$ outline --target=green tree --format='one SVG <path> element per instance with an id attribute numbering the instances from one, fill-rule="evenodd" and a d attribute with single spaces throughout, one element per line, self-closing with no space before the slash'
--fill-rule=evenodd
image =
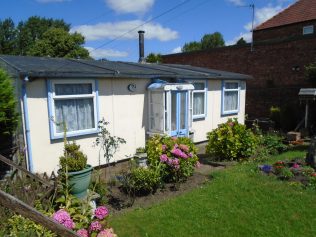
<path id="1" fill-rule="evenodd" d="M 6 72 L 0 69 L 0 154 L 9 155 L 10 153 L 10 149 L 12 145 L 12 138 L 17 128 L 18 124 L 18 120 L 19 116 L 16 110 L 17 102 L 12 84 L 12 80 Z"/>
<path id="2" fill-rule="evenodd" d="M 29 18 L 24 22 L 22 21 L 18 24 L 17 29 L 18 32 L 17 37 L 17 42 L 18 54 L 21 55 L 26 55 L 30 48 L 32 48 L 36 41 L 42 39 L 43 36 L 45 32 L 51 28 L 60 28 L 68 32 L 69 32 L 70 28 L 70 25 L 64 22 L 64 20 L 48 18 L 46 18 L 35 16 L 33 16 Z"/>
<path id="3" fill-rule="evenodd" d="M 149 53 L 145 59 L 146 62 L 151 63 L 161 63 L 162 61 L 162 59 L 161 54 L 150 53 L 150 55 Z"/>
<path id="4" fill-rule="evenodd" d="M 182 48 L 182 52 L 187 52 L 201 50 L 201 43 L 196 41 L 192 41 L 192 42 L 187 43 L 186 42 Z"/>
<path id="5" fill-rule="evenodd" d="M 89 58 L 89 51 L 81 46 L 84 44 L 84 38 L 81 34 L 77 33 L 72 34 L 61 28 L 50 28 L 43 34 L 42 39 L 37 40 L 35 43 L 27 52 L 28 55 L 37 56 L 63 57 L 72 58 Z"/>
<path id="6" fill-rule="evenodd" d="M 236 45 L 246 45 L 247 43 L 242 36 L 236 43 Z"/>
<path id="7" fill-rule="evenodd" d="M 201 46 L 202 50 L 204 50 L 221 47 L 225 46 L 225 42 L 221 33 L 217 32 L 212 33 L 214 34 L 206 34 L 202 37 L 201 42 Z"/>
<path id="8" fill-rule="evenodd" d="M 16 52 L 16 43 L 17 31 L 16 31 L 14 23 L 11 18 L 9 18 L 2 21 L 0 19 L 0 54 L 15 54 Z"/>

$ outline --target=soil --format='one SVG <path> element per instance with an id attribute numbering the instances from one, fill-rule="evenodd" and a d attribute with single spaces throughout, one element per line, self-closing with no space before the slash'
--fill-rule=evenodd
<path id="1" fill-rule="evenodd" d="M 207 182 L 211 181 L 212 178 L 211 173 L 216 170 L 220 170 L 226 167 L 222 165 L 215 165 L 201 164 L 199 168 L 197 168 L 193 175 L 194 176 L 189 177 L 187 181 L 178 185 L 176 188 L 174 184 L 166 184 L 163 189 L 158 189 L 154 194 L 150 194 L 145 196 L 139 196 L 131 197 L 122 191 L 118 185 L 110 187 L 110 192 L 108 196 L 108 206 L 112 214 L 118 214 L 130 210 L 149 207 L 153 205 L 158 203 L 163 202 L 169 199 L 186 193 L 196 188 L 200 187 Z"/>

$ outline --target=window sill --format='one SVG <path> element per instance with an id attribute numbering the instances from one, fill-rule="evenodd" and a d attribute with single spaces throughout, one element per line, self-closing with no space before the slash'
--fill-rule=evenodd
<path id="1" fill-rule="evenodd" d="M 97 134 L 99 132 L 98 129 L 88 129 L 90 130 L 85 130 L 78 132 L 70 132 L 66 134 L 67 139 L 68 138 L 73 137 L 85 136 L 86 135 Z M 56 134 L 55 136 L 55 134 L 51 136 L 51 140 L 55 140 L 64 138 L 64 134 Z"/>
<path id="2" fill-rule="evenodd" d="M 204 120 L 206 117 L 206 115 L 202 114 L 204 115 L 198 115 L 192 116 L 193 121 L 196 120 Z"/>
<path id="3" fill-rule="evenodd" d="M 236 115 L 240 112 L 238 111 L 225 111 L 227 112 L 222 112 L 222 114 L 220 115 L 225 116 Z"/>

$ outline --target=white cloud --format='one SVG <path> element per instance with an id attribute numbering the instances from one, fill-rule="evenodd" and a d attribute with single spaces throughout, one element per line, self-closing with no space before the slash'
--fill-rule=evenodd
<path id="1" fill-rule="evenodd" d="M 179 46 L 175 48 L 170 52 L 173 53 L 178 53 L 182 52 L 182 47 Z"/>
<path id="2" fill-rule="evenodd" d="M 127 52 L 110 49 L 96 49 L 92 47 L 85 47 L 89 52 L 91 57 L 95 59 L 105 58 L 122 57 L 127 57 L 128 55 L 128 53 Z"/>
<path id="3" fill-rule="evenodd" d="M 243 1 L 245 0 L 226 0 L 236 6 L 244 6 L 247 4 Z"/>
<path id="4" fill-rule="evenodd" d="M 120 39 L 137 39 L 138 35 L 137 31 L 141 29 L 145 31 L 145 39 L 157 39 L 161 41 L 167 41 L 172 40 L 178 38 L 178 32 L 164 27 L 157 23 L 149 23 L 128 33 L 125 33 L 139 26 L 140 25 L 144 24 L 144 21 L 138 20 L 133 20 L 131 21 L 126 21 L 111 23 L 112 22 L 106 23 L 99 23 L 95 25 L 85 25 L 77 26 L 71 29 L 71 32 L 78 32 L 85 36 L 85 39 L 88 41 L 96 40 L 113 39 L 120 37 Z"/>
<path id="5" fill-rule="evenodd" d="M 105 0 L 106 3 L 110 8 L 119 13 L 143 13 L 149 10 L 153 5 L 155 0 L 132 0 L 134 1 L 128 0 Z"/>
<path id="6" fill-rule="evenodd" d="M 36 0 L 37 2 L 42 3 L 47 3 L 60 2 L 64 2 L 69 1 L 71 0 Z"/>
<path id="7" fill-rule="evenodd" d="M 269 5 L 268 6 L 261 8 L 255 9 L 254 28 L 260 24 L 264 22 L 274 16 L 280 12 L 285 8 L 280 5 L 273 6 Z M 244 29 L 248 31 L 249 32 L 243 33 L 241 33 L 233 39 L 227 42 L 226 41 L 226 45 L 230 45 L 235 44 L 242 36 L 247 42 L 251 42 L 252 36 L 251 32 L 252 28 L 252 21 L 251 21 L 244 25 Z"/>

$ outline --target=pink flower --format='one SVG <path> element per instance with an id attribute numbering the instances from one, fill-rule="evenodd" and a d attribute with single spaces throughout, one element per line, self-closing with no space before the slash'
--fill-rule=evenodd
<path id="1" fill-rule="evenodd" d="M 88 231 L 85 229 L 81 229 L 76 232 L 79 236 L 84 237 L 88 237 L 89 235 L 88 236 Z"/>
<path id="2" fill-rule="evenodd" d="M 187 155 L 191 158 L 193 157 L 193 153 L 192 152 Z"/>
<path id="3" fill-rule="evenodd" d="M 166 151 L 167 147 L 167 146 L 163 144 L 162 147 L 162 151 Z"/>
<path id="4" fill-rule="evenodd" d="M 300 165 L 296 163 L 294 163 L 292 167 L 295 169 L 296 169 L 300 168 Z"/>
<path id="5" fill-rule="evenodd" d="M 102 229 L 102 225 L 99 223 L 101 222 L 95 221 L 91 223 L 89 229 L 90 232 L 96 231 L 100 231 Z"/>
<path id="6" fill-rule="evenodd" d="M 95 216 L 100 220 L 104 219 L 109 213 L 108 209 L 104 206 L 101 206 L 97 208 L 96 209 L 94 213 Z"/>
<path id="7" fill-rule="evenodd" d="M 160 161 L 164 163 L 165 162 L 168 160 L 168 156 L 166 154 L 162 154 L 160 157 Z"/>
<path id="8" fill-rule="evenodd" d="M 181 144 L 179 146 L 182 151 L 187 152 L 189 151 L 189 147 L 187 145 Z"/>
<path id="9" fill-rule="evenodd" d="M 184 159 L 188 158 L 188 155 L 186 154 L 178 148 L 176 148 L 174 147 L 171 151 L 172 154 L 178 157 L 184 158 Z"/>
<path id="10" fill-rule="evenodd" d="M 179 159 L 175 158 L 172 163 L 174 164 L 172 165 L 179 165 Z"/>
<path id="11" fill-rule="evenodd" d="M 233 128 L 234 124 L 233 122 L 229 122 L 228 124 L 231 128 L 232 126 Z"/>
<path id="12" fill-rule="evenodd" d="M 59 223 L 63 225 L 67 228 L 72 229 L 75 227 L 75 224 L 71 218 L 68 212 L 63 209 L 61 209 L 59 210 L 53 214 L 53 219 Z"/>
<path id="13" fill-rule="evenodd" d="M 114 232 L 112 228 L 108 228 L 110 229 L 105 229 L 100 232 L 99 233 L 97 236 L 98 237 L 115 237 L 117 236 Z"/>

